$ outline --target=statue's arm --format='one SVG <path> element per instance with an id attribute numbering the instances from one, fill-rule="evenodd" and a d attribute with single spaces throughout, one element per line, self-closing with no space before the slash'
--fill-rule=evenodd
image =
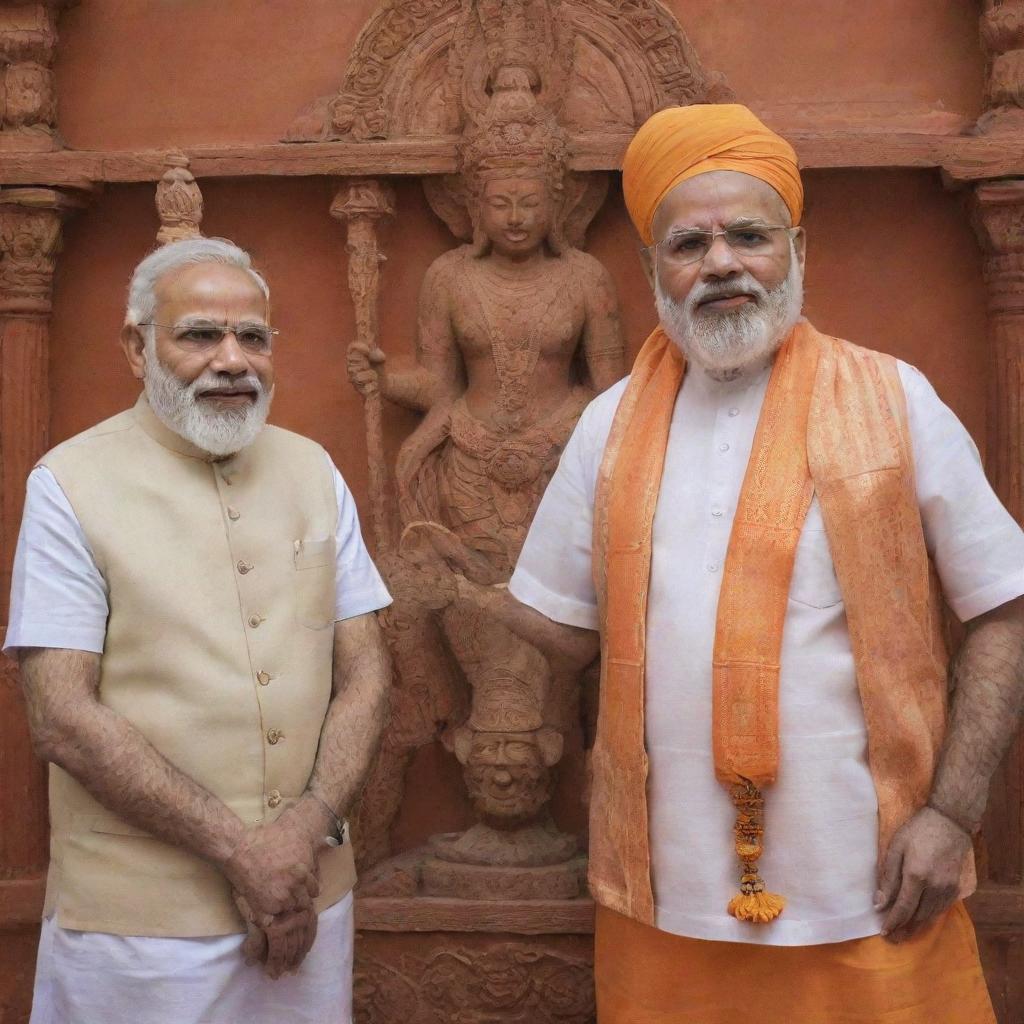
<path id="1" fill-rule="evenodd" d="M 429 267 L 423 281 L 418 302 L 416 337 L 416 365 L 410 369 L 392 370 L 386 366 L 384 352 L 368 351 L 361 345 L 352 345 L 349 354 L 349 373 L 354 385 L 365 394 L 368 388 L 379 387 L 381 394 L 391 402 L 421 412 L 426 412 L 440 401 L 460 392 L 464 387 L 461 361 L 456 345 L 451 320 L 450 262 L 443 257 Z"/>
<path id="2" fill-rule="evenodd" d="M 586 290 L 587 315 L 583 338 L 585 360 L 595 391 L 600 393 L 622 378 L 626 374 L 624 337 L 619 312 L 619 306 L 614 283 L 606 269 L 595 259 L 588 257 L 586 271 L 588 286 Z"/>
<path id="3" fill-rule="evenodd" d="M 485 610 L 512 632 L 538 649 L 555 666 L 560 666 L 574 673 L 581 671 L 596 658 L 600 650 L 600 637 L 596 631 L 554 621 L 535 609 L 519 601 L 505 585 L 489 586 L 477 583 L 457 574 L 458 595 L 461 599 Z"/>

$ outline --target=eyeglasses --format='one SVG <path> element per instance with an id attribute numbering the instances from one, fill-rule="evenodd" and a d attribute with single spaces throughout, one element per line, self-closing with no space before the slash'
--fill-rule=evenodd
<path id="1" fill-rule="evenodd" d="M 220 345 L 226 335 L 233 334 L 243 350 L 253 354 L 268 354 L 272 347 L 272 338 L 280 332 L 262 323 L 244 322 L 232 325 L 225 325 L 203 320 L 188 320 L 175 325 L 166 325 L 153 322 L 142 323 L 137 326 L 160 327 L 170 332 L 172 340 L 176 345 L 186 351 L 195 352 L 211 351 Z"/>
<path id="2" fill-rule="evenodd" d="M 783 225 L 743 224 L 731 226 L 721 231 L 683 230 L 673 231 L 662 240 L 641 250 L 648 251 L 660 249 L 666 260 L 677 265 L 685 265 L 702 261 L 707 255 L 718 237 L 724 237 L 726 244 L 741 259 L 773 256 L 776 251 L 773 236 L 774 232 L 783 231 L 792 236 L 799 228 L 790 228 Z"/>

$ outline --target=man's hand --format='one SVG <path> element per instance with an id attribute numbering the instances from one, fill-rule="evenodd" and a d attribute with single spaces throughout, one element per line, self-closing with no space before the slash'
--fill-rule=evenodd
<path id="1" fill-rule="evenodd" d="M 971 838 L 965 830 L 931 807 L 924 807 L 897 831 L 889 847 L 880 873 L 879 888 L 875 906 L 877 910 L 889 910 L 880 933 L 891 942 L 899 942 L 910 937 L 952 905 L 957 898 L 962 867 L 971 846 Z"/>
<path id="2" fill-rule="evenodd" d="M 296 971 L 312 947 L 316 937 L 318 920 L 314 910 L 287 912 L 276 917 L 255 914 L 245 898 L 233 892 L 234 900 L 247 925 L 248 933 L 242 948 L 242 953 L 247 966 L 262 965 L 264 971 L 274 980 L 287 973 Z"/>
<path id="3" fill-rule="evenodd" d="M 311 910 L 313 899 L 319 894 L 318 857 L 325 847 L 322 822 L 315 826 L 297 809 L 291 808 L 271 824 L 247 830 L 222 869 L 234 889 L 245 901 L 257 919 L 274 918 L 290 912 Z"/>

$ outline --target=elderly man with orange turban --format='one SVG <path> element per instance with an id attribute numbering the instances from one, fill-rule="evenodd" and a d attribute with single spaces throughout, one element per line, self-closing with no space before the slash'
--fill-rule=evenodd
<path id="1" fill-rule="evenodd" d="M 627 377 L 585 410 L 539 509 L 507 592 L 461 580 L 460 590 L 551 653 L 584 663 L 602 649 L 600 710 L 592 761 L 590 887 L 597 903 L 596 966 L 599 1024 L 896 1024 L 990 1024 L 994 1020 L 963 898 L 974 886 L 972 847 L 991 777 L 1015 730 L 1024 688 L 1024 534 L 990 490 L 970 437 L 919 372 L 895 358 L 822 334 L 801 316 L 805 239 L 800 223 L 804 195 L 794 151 L 743 106 L 725 105 L 664 109 L 642 126 L 624 158 L 623 193 L 643 243 L 660 321 Z M 968 625 L 948 695 L 943 603 Z"/>

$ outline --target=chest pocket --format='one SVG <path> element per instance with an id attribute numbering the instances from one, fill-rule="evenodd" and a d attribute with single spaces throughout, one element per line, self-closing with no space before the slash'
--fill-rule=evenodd
<path id="1" fill-rule="evenodd" d="M 333 624 L 335 597 L 335 543 L 333 538 L 308 540 L 295 540 L 294 545 L 294 585 L 295 613 L 297 622 L 306 628 L 319 630 Z"/>
<path id="2" fill-rule="evenodd" d="M 838 605 L 843 599 L 835 571 L 819 503 L 815 496 L 808 511 L 797 547 L 789 598 L 796 603 L 822 609 Z"/>

